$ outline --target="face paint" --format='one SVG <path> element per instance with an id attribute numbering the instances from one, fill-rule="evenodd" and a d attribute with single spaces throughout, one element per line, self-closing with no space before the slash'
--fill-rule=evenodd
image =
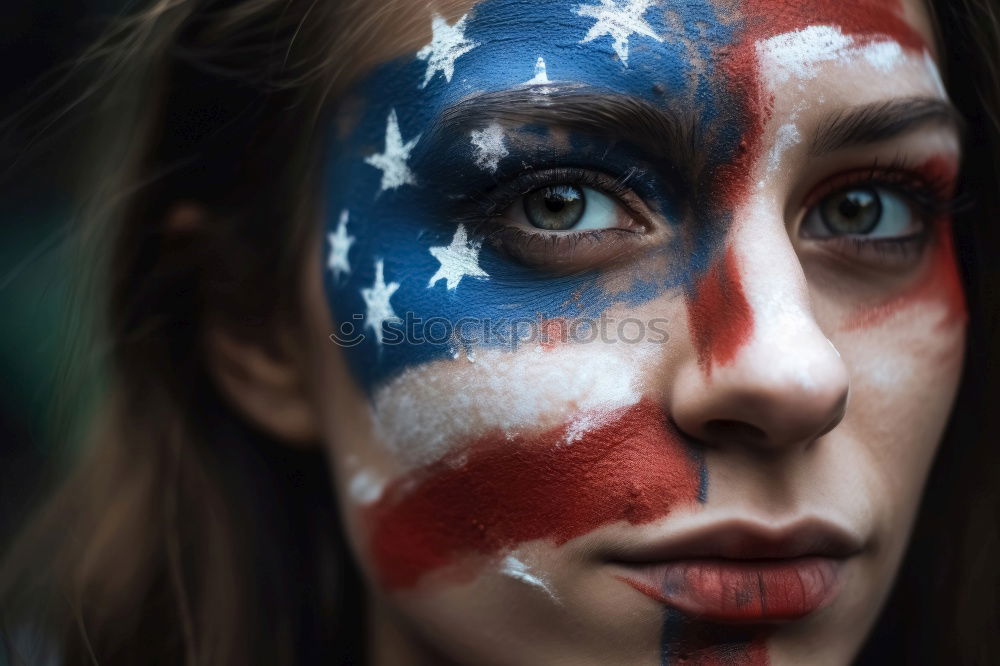
<path id="1" fill-rule="evenodd" d="M 434 18 L 432 40 L 423 50 L 379 68 L 353 92 L 365 112 L 351 130 L 335 137 L 327 180 L 331 215 L 326 288 L 336 321 L 357 324 L 366 337 L 344 351 L 350 369 L 371 402 L 376 432 L 403 472 L 386 483 L 360 474 L 354 477 L 376 576 L 388 590 L 411 590 L 430 580 L 469 581 L 486 567 L 549 594 L 547 580 L 515 554 L 520 545 L 539 540 L 558 546 L 614 523 L 646 525 L 706 498 L 708 478 L 702 453 L 686 446 L 639 378 L 647 360 L 637 349 L 581 349 L 566 332 L 575 321 L 646 303 L 675 290 L 686 295 L 691 333 L 702 369 L 732 362 L 754 333 L 754 321 L 734 249 L 725 245 L 737 209 L 746 203 L 759 163 L 778 171 L 785 152 L 802 139 L 791 121 L 765 156 L 763 137 L 772 113 L 773 84 L 784 76 L 808 81 L 825 63 L 858 60 L 889 68 L 904 50 L 924 49 L 923 42 L 901 18 L 898 2 L 687 2 L 664 5 L 644 0 L 539 3 L 527 0 L 486 0 L 456 22 Z M 554 273 L 515 259 L 489 224 L 513 199 L 544 184 L 544 173 L 596 172 L 627 186 L 671 227 L 663 243 L 625 267 Z M 765 631 L 718 628 L 690 621 L 676 597 L 663 627 L 663 663 L 766 663 Z M 595 100 L 614 102 L 617 122 L 598 127 L 587 112 Z M 417 342 L 409 327 L 436 320 L 447 334 Z M 541 342 L 523 340 L 517 323 L 541 321 Z M 665 145 L 672 131 L 684 126 L 697 128 L 681 142 L 697 149 Z M 638 111 L 656 110 L 653 138 Z M 474 336 L 462 335 L 460 323 L 477 322 Z M 788 576 L 772 584 L 775 596 L 790 585 Z M 659 269 L 634 270 L 640 259 Z"/>
<path id="2" fill-rule="evenodd" d="M 957 263 L 950 225 L 940 222 L 935 227 L 932 242 L 934 246 L 928 267 L 922 277 L 908 289 L 886 302 L 859 310 L 847 323 L 843 330 L 853 331 L 881 325 L 899 313 L 921 304 L 939 305 L 943 308 L 940 325 L 947 327 L 966 324 L 968 317 L 967 302 Z"/>
<path id="3" fill-rule="evenodd" d="M 798 620 L 827 605 L 831 599 L 838 583 L 837 564 L 829 559 L 801 558 L 793 563 L 781 561 L 751 563 L 714 560 L 694 561 L 646 566 L 633 577 L 622 579 L 630 586 L 655 600 L 703 620 L 727 623 L 743 623 Z"/>
<path id="4" fill-rule="evenodd" d="M 723 167 L 718 185 L 726 190 L 726 200 L 731 208 L 737 206 L 748 194 L 754 164 L 760 159 L 764 130 L 771 115 L 772 96 L 767 89 L 767 66 L 784 63 L 800 71 L 807 70 L 823 60 L 842 58 L 848 55 L 845 50 L 867 44 L 892 44 L 922 53 L 926 47 L 925 40 L 902 18 L 902 6 L 899 0 L 860 0 L 848 3 L 831 0 L 743 0 L 737 4 L 741 29 L 739 39 L 725 58 L 722 68 L 731 84 L 734 95 L 746 111 L 747 122 L 741 137 L 740 153 L 732 163 Z M 767 57 L 777 51 L 779 58 Z"/>
<path id="5" fill-rule="evenodd" d="M 327 285 L 337 321 L 368 323 L 366 339 L 347 354 L 355 374 L 369 393 L 410 367 L 452 357 L 471 346 L 518 348 L 516 321 L 598 316 L 613 304 L 640 304 L 688 281 L 705 264 L 726 223 L 724 212 L 686 209 L 697 176 L 680 178 L 683 165 L 664 164 L 662 154 L 617 135 L 617 129 L 556 131 L 558 125 L 530 120 L 543 95 L 547 105 L 584 92 L 639 101 L 661 108 L 666 100 L 677 100 L 683 110 L 699 109 L 695 125 L 711 139 L 698 172 L 711 172 L 738 152 L 740 121 L 731 115 L 726 81 L 713 68 L 715 53 L 732 45 L 736 27 L 709 2 L 690 2 L 665 14 L 646 2 L 538 3 L 521 0 L 489 0 L 455 23 L 434 18 L 432 42 L 413 59 L 391 62 L 374 73 L 355 90 L 366 111 L 352 132 L 336 139 L 327 183 L 331 210 L 347 211 L 350 221 L 344 233 L 356 238 L 345 254 L 351 269 L 327 274 Z M 558 276 L 515 264 L 484 237 L 482 219 L 496 212 L 497 203 L 482 204 L 491 190 L 522 173 L 524 164 L 534 169 L 583 168 L 625 179 L 683 232 L 664 249 L 668 271 L 646 276 L 633 274 L 609 287 L 610 275 L 595 272 Z M 452 326 L 461 319 L 489 320 L 493 336 L 466 341 L 450 339 L 434 344 L 397 344 L 392 314 L 426 321 L 434 317 Z M 489 94 L 523 90 L 525 82 L 550 84 L 522 94 L 523 123 L 499 122 L 492 117 Z M 399 287 L 372 305 L 359 297 L 364 288 L 385 296 L 391 284 Z M 476 116 L 455 125 L 456 108 Z M 548 25 L 545 43 L 537 41 L 538 24 Z M 457 236 L 455 220 L 468 220 L 459 228 L 465 236 Z M 582 46 L 594 57 L 578 57 Z M 379 264 L 385 289 L 377 282 Z"/>
<path id="6" fill-rule="evenodd" d="M 710 373 L 713 363 L 723 365 L 730 363 L 752 334 L 753 316 L 742 287 L 736 256 L 730 247 L 717 263 L 697 283 L 687 301 L 691 334 L 696 347 L 700 364 Z"/>
<path id="7" fill-rule="evenodd" d="M 512 436 L 502 432 L 486 435 L 465 449 L 393 482 L 377 503 L 368 510 L 368 523 L 373 525 L 370 551 L 382 584 L 390 588 L 412 587 L 425 575 L 468 560 L 470 556 L 493 558 L 527 542 L 544 539 L 560 545 L 610 523 L 626 521 L 634 525 L 647 523 L 667 515 L 675 506 L 696 501 L 699 490 L 697 463 L 669 428 L 663 410 L 649 402 L 642 402 L 609 418 L 602 416 L 599 425 L 573 437 L 571 424 L 532 436 Z"/>
<path id="8" fill-rule="evenodd" d="M 761 161 L 763 133 L 772 113 L 773 88 L 792 80 L 800 83 L 818 76 L 818 67 L 825 62 L 851 62 L 860 59 L 876 67 L 888 70 L 900 60 L 903 47 L 924 51 L 925 41 L 902 18 L 900 4 L 883 2 L 834 3 L 821 0 L 801 3 L 782 0 L 754 0 L 740 3 L 742 30 L 737 44 L 723 66 L 730 78 L 734 96 L 743 100 L 747 121 L 740 144 L 741 152 L 731 164 L 723 166 L 718 180 L 728 207 L 738 207 L 750 194 L 754 165 Z M 749 342 L 753 325 L 753 314 L 743 293 L 735 260 L 730 250 L 688 290 L 688 307 L 692 340 L 698 352 L 700 365 L 710 374 L 713 363 L 724 365 L 732 361 L 744 343 Z M 780 128 L 768 160 L 770 173 L 777 169 L 783 152 L 800 139 L 796 125 L 788 124 Z"/>
<path id="9" fill-rule="evenodd" d="M 770 661 L 767 649 L 767 639 L 772 630 L 764 629 L 714 625 L 694 620 L 676 610 L 668 609 L 664 615 L 663 629 L 661 634 L 660 661 L 661 666 L 727 666 L 733 664 L 744 666 L 768 666 Z"/>

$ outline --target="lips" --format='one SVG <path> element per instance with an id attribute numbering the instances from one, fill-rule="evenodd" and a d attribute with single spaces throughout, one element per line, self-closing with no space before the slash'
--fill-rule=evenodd
<path id="1" fill-rule="evenodd" d="M 613 562 L 621 571 L 618 578 L 639 592 L 690 617 L 712 622 L 739 624 L 785 622 L 801 619 L 832 603 L 841 586 L 843 564 L 860 551 L 861 543 L 847 532 L 827 523 L 808 520 L 786 529 L 776 530 L 761 523 L 721 523 L 665 542 L 646 545 L 616 555 Z"/>

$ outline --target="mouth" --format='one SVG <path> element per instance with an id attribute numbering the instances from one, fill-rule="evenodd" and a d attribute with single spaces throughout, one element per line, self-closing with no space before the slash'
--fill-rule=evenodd
<path id="1" fill-rule="evenodd" d="M 799 620 L 831 604 L 841 589 L 845 562 L 863 549 L 860 540 L 834 525 L 819 521 L 804 521 L 783 529 L 775 529 L 763 523 L 732 522 L 715 524 L 662 542 L 641 545 L 617 552 L 611 562 L 618 570 L 617 578 L 637 591 L 692 618 L 726 624 L 784 623 Z"/>

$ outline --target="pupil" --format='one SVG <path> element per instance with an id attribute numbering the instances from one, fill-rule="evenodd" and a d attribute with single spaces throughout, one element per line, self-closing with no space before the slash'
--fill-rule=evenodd
<path id="1" fill-rule="evenodd" d="M 861 235 L 871 233 L 882 219 L 882 203 L 879 195 L 876 191 L 869 189 L 855 189 L 833 196 L 823 207 L 823 217 L 825 225 L 833 232 L 839 234 Z"/>
<path id="2" fill-rule="evenodd" d="M 841 214 L 849 218 L 855 217 L 860 213 L 864 206 L 864 203 L 859 202 L 857 197 L 848 195 L 850 196 L 841 203 Z"/>
<path id="3" fill-rule="evenodd" d="M 546 207 L 553 213 L 557 213 L 563 210 L 567 203 L 565 199 L 560 196 L 549 193 L 546 197 L 545 200 Z"/>
<path id="4" fill-rule="evenodd" d="M 574 185 L 560 184 L 541 188 L 530 193 L 524 198 L 524 207 L 526 215 L 531 224 L 537 228 L 554 231 L 565 231 L 571 229 L 578 224 L 584 213 L 586 205 L 586 200 L 582 189 Z"/>

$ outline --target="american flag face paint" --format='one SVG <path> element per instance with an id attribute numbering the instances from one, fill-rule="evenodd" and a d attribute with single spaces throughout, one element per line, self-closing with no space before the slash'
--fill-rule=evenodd
<path id="1" fill-rule="evenodd" d="M 597 316 L 615 303 L 640 304 L 689 281 L 704 267 L 727 224 L 725 209 L 690 205 L 702 182 L 737 157 L 744 120 L 732 112 L 735 99 L 724 76 L 716 71 L 717 53 L 733 44 L 737 34 L 733 17 L 724 17 L 711 2 L 690 2 L 669 14 L 653 10 L 651 2 L 611 3 L 529 2 L 483 2 L 458 21 L 433 18 L 434 40 L 412 58 L 391 63 L 372 74 L 354 93 L 363 110 L 350 131 L 335 139 L 327 181 L 329 210 L 333 220 L 347 219 L 350 269 L 330 272 L 328 286 L 338 322 L 359 324 L 366 337 L 350 354 L 358 379 L 369 392 L 412 367 L 464 353 L 467 346 L 517 347 L 516 322 Z M 593 270 L 558 277 L 515 263 L 484 238 L 483 220 L 497 214 L 504 201 L 491 191 L 530 170 L 536 175 L 568 167 L 604 173 L 608 183 L 627 182 L 655 212 L 677 223 L 658 253 L 665 258 L 655 275 L 613 275 Z M 665 147 L 691 151 L 689 145 L 651 146 L 638 124 L 651 118 L 645 108 L 659 110 L 664 134 L 675 116 L 698 133 L 699 155 L 663 155 Z M 386 343 L 387 328 L 404 332 L 405 312 L 422 321 L 440 319 L 442 339 L 418 345 Z M 616 127 L 601 126 L 586 110 L 599 99 L 616 100 Z M 446 332 L 469 320 L 491 322 L 481 336 L 448 337 Z M 330 237 L 331 258 L 344 246 L 343 236 Z M 539 25 L 546 25 L 544 41 L 538 39 Z"/>
<path id="2" fill-rule="evenodd" d="M 374 69 L 351 91 L 331 140 L 326 180 L 325 288 L 348 367 L 371 411 L 374 436 L 392 469 L 354 469 L 349 495 L 364 527 L 363 546 L 379 588 L 401 595 L 469 585 L 489 571 L 564 608 L 573 602 L 555 575 L 520 554 L 538 544 L 559 551 L 608 527 L 649 529 L 676 514 L 692 515 L 711 506 L 715 486 L 704 446 L 676 427 L 661 376 L 665 357 L 687 348 L 706 384 L 739 361 L 772 324 L 754 258 L 737 240 L 770 210 L 775 182 L 788 178 L 791 161 L 812 148 L 806 129 L 826 102 L 815 87 L 830 84 L 831 72 L 890 77 L 916 69 L 940 84 L 925 41 L 904 17 L 903 4 L 878 0 L 839 2 L 595 0 L 554 1 L 484 0 L 457 17 L 428 16 L 433 35 L 425 47 Z M 554 243 L 509 222 L 509 212 L 533 191 L 574 182 L 588 191 L 587 215 L 627 204 L 659 225 L 611 229 L 583 225 L 575 251 L 559 254 Z M 767 631 L 720 629 L 660 600 L 659 663 L 768 663 Z M 945 277 L 950 322 L 964 313 L 947 227 L 941 224 L 933 277 L 842 318 L 845 332 L 879 325 L 913 302 L 939 301 Z M 659 340 L 615 345 L 579 342 L 602 316 L 625 317 L 669 306 L 677 318 Z"/>

